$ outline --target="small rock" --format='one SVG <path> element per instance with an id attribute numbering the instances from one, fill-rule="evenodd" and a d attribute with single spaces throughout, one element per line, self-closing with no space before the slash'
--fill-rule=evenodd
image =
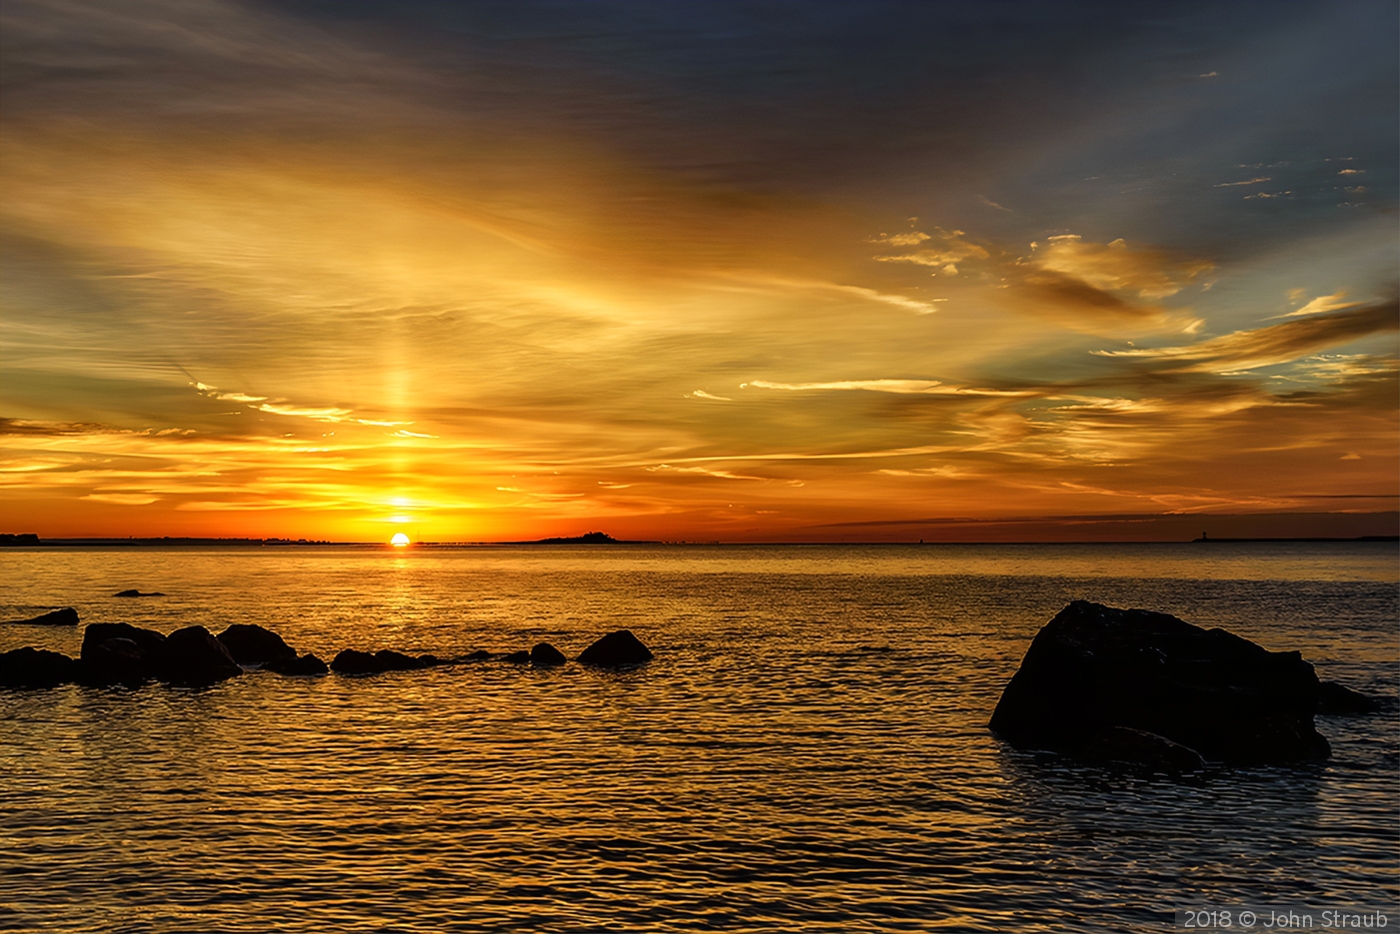
<path id="1" fill-rule="evenodd" d="M 79 661 L 59 653 L 27 646 L 0 654 L 0 687 L 25 687 L 29 688 L 50 687 L 78 680 L 80 671 Z"/>
<path id="2" fill-rule="evenodd" d="M 171 633 L 167 636 L 158 657 L 159 679 L 172 684 L 195 686 L 209 685 L 244 673 L 225 646 L 203 626 L 189 626 Z"/>
<path id="3" fill-rule="evenodd" d="M 550 667 L 564 664 L 567 660 L 563 653 L 549 643 L 542 642 L 534 646 L 529 653 L 530 664 L 539 667 Z"/>
<path id="4" fill-rule="evenodd" d="M 276 633 L 257 624 L 232 624 L 216 637 L 228 650 L 233 659 L 241 665 L 254 664 L 263 664 L 273 659 L 295 659 L 298 653 Z"/>
<path id="5" fill-rule="evenodd" d="M 114 594 L 115 597 L 126 598 L 151 597 L 162 597 L 166 595 L 161 592 L 142 592 L 136 589 L 129 589 Z"/>
<path id="6" fill-rule="evenodd" d="M 619 630 L 607 634 L 597 640 L 581 653 L 577 660 L 581 663 L 595 667 L 610 668 L 618 668 L 638 665 L 654 658 L 653 653 L 628 630 Z"/>
<path id="7" fill-rule="evenodd" d="M 372 654 L 355 650 L 342 650 L 331 662 L 330 669 L 342 674 L 364 674 L 398 670 L 412 670 L 424 668 L 429 664 L 421 658 L 415 658 L 393 650 L 382 650 Z M 432 663 L 436 663 L 435 657 Z"/>
<path id="8" fill-rule="evenodd" d="M 10 625 L 35 625 L 58 626 L 72 626 L 78 624 L 79 618 L 76 610 L 70 607 L 66 607 L 41 614 L 32 618 L 4 621 Z"/>
<path id="9" fill-rule="evenodd" d="M 522 650 L 504 655 L 501 659 L 502 661 L 514 664 L 524 664 L 529 662 L 531 658 L 530 652 Z"/>
<path id="10" fill-rule="evenodd" d="M 298 657 L 279 656 L 270 659 L 262 665 L 262 669 L 285 675 L 297 676 L 308 675 L 322 675 L 328 673 L 328 667 L 325 662 L 315 655 L 309 653 Z"/>
<path id="11" fill-rule="evenodd" d="M 460 658 L 461 661 L 483 661 L 488 660 L 492 657 L 492 653 L 486 650 L 476 650 Z"/>
<path id="12" fill-rule="evenodd" d="M 1324 681 L 1320 683 L 1317 713 L 1327 715 L 1367 714 L 1380 709 L 1381 705 L 1380 701 L 1367 695 L 1353 690 L 1333 681 Z"/>

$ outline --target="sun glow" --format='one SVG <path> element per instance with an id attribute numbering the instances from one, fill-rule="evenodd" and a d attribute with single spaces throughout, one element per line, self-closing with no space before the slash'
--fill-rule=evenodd
<path id="1" fill-rule="evenodd" d="M 390 541 L 390 544 L 396 547 L 403 547 L 410 544 L 410 538 L 404 533 L 400 532 L 393 535 Z"/>

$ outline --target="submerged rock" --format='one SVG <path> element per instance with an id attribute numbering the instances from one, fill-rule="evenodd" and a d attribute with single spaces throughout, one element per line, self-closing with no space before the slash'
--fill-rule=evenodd
<path id="1" fill-rule="evenodd" d="M 530 650 L 529 659 L 532 665 L 539 667 L 550 667 L 564 664 L 567 660 L 564 654 L 549 643 L 545 642 L 536 645 Z"/>
<path id="2" fill-rule="evenodd" d="M 492 653 L 486 650 L 477 650 L 460 657 L 459 661 L 471 662 L 488 660 L 492 657 Z"/>
<path id="3" fill-rule="evenodd" d="M 10 625 L 76 626 L 79 621 L 78 613 L 74 608 L 66 607 L 44 613 L 30 618 L 4 621 Z"/>
<path id="4" fill-rule="evenodd" d="M 294 653 L 291 657 L 281 656 L 271 658 L 262 665 L 262 669 L 285 675 L 297 676 L 308 675 L 322 675 L 328 673 L 328 665 L 316 655 L 309 653 L 298 657 Z"/>
<path id="5" fill-rule="evenodd" d="M 25 646 L 0 655 L 0 687 L 22 687 L 29 688 L 50 687 L 78 680 L 80 673 L 79 661 L 60 653 Z"/>
<path id="6" fill-rule="evenodd" d="M 501 656 L 502 661 L 514 664 L 524 664 L 530 662 L 531 658 L 530 652 L 522 650 Z"/>
<path id="7" fill-rule="evenodd" d="M 628 630 L 619 630 L 607 634 L 597 640 L 582 652 L 578 658 L 579 662 L 590 666 L 606 668 L 619 668 L 641 664 L 654 658 L 653 653 Z"/>
<path id="8" fill-rule="evenodd" d="M 414 670 L 424 668 L 437 663 L 436 657 L 432 656 L 413 657 L 393 650 L 381 650 L 373 654 L 354 650 L 342 650 L 332 661 L 329 666 L 332 671 L 345 674 L 364 674 L 398 670 Z"/>
<path id="9" fill-rule="evenodd" d="M 151 597 L 162 597 L 166 595 L 161 592 L 143 592 L 136 589 L 128 589 L 114 594 L 115 597 L 126 598 Z"/>
<path id="10" fill-rule="evenodd" d="M 157 676 L 168 683 L 194 686 L 211 684 L 243 674 L 243 670 L 235 660 L 223 643 L 204 627 L 196 625 L 180 629 L 168 635 L 158 656 Z"/>
<path id="11" fill-rule="evenodd" d="M 1327 715 L 1367 714 L 1379 710 L 1383 704 L 1377 699 L 1353 690 L 1333 681 L 1325 681 L 1320 683 L 1317 713 Z"/>
<path id="12" fill-rule="evenodd" d="M 1312 667 L 1296 652 L 1273 652 L 1221 629 L 1206 630 L 1166 614 L 1137 610 L 1122 610 L 1078 600 L 1066 607 L 1036 635 L 1019 668 L 1005 689 L 988 726 L 1002 738 L 1016 747 L 1048 749 L 1092 758 L 1108 736 L 1124 754 L 1135 744 L 1156 742 L 1118 732 L 1120 727 L 1158 737 L 1210 759 L 1233 764 L 1258 764 L 1325 759 L 1331 751 L 1312 723 L 1320 686 Z"/>
<path id="13" fill-rule="evenodd" d="M 276 633 L 257 624 L 232 624 L 216 637 L 226 647 L 235 661 L 241 665 L 266 663 L 274 659 L 295 659 L 298 653 Z"/>

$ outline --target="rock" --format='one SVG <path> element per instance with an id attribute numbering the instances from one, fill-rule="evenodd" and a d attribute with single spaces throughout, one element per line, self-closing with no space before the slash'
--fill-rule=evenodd
<path id="1" fill-rule="evenodd" d="M 1036 635 L 1018 670 L 1004 690 L 991 719 L 990 728 L 1013 746 L 1055 750 L 1079 756 L 1102 740 L 1103 731 L 1122 727 L 1155 735 L 1199 753 L 1203 758 L 1234 764 L 1261 764 L 1325 759 L 1330 747 L 1312 725 L 1320 688 L 1312 667 L 1296 652 L 1270 652 L 1254 643 L 1220 629 L 1206 630 L 1165 614 L 1139 610 L 1122 610 L 1078 600 L 1066 607 Z M 1124 749 L 1130 742 L 1121 734 L 1108 734 Z"/>
<path id="2" fill-rule="evenodd" d="M 78 680 L 81 666 L 77 660 L 59 653 L 27 646 L 0 654 L 0 687 L 50 687 Z"/>
<path id="3" fill-rule="evenodd" d="M 95 623 L 86 625 L 80 654 L 81 676 L 84 681 L 99 684 L 121 683 L 138 684 L 156 676 L 159 656 L 167 638 L 161 633 L 121 623 Z"/>
<path id="4" fill-rule="evenodd" d="M 134 589 L 129 589 L 114 594 L 115 597 L 126 598 L 151 597 L 162 597 L 166 594 L 159 592 L 144 592 Z"/>
<path id="5" fill-rule="evenodd" d="M 90 647 L 85 641 L 80 660 L 80 676 L 85 683 L 138 685 L 155 677 L 156 665 L 154 657 L 146 651 L 133 639 L 117 637 L 105 640 Z"/>
<path id="6" fill-rule="evenodd" d="M 41 614 L 32 618 L 5 621 L 8 625 L 18 625 L 74 626 L 78 624 L 79 618 L 76 610 L 70 607 L 66 607 Z"/>
<path id="7" fill-rule="evenodd" d="M 282 656 L 271 658 L 262 665 L 262 669 L 286 675 L 300 676 L 305 675 L 322 675 L 328 673 L 328 667 L 325 662 L 315 655 L 309 653 L 298 657 L 294 655 L 290 657 Z"/>
<path id="8" fill-rule="evenodd" d="M 502 656 L 502 661 L 514 664 L 523 664 L 528 663 L 531 659 L 530 652 L 522 650 Z"/>
<path id="9" fill-rule="evenodd" d="M 382 650 L 372 654 L 355 650 L 342 650 L 331 662 L 330 669 L 342 674 L 359 674 L 376 673 L 395 670 L 413 670 L 427 667 L 429 663 L 423 660 L 431 657 L 433 665 L 437 661 L 435 657 L 427 656 L 416 658 L 391 650 Z"/>
<path id="10" fill-rule="evenodd" d="M 241 665 L 262 664 L 274 659 L 295 659 L 298 653 L 276 633 L 257 624 L 232 624 L 216 637 L 228 650 L 233 659 Z"/>
<path id="11" fill-rule="evenodd" d="M 1105 728 L 1089 735 L 1075 752 L 1088 761 L 1136 764 L 1159 771 L 1174 772 L 1194 771 L 1205 767 L 1205 760 L 1196 751 L 1153 733 L 1127 727 L 1115 726 Z"/>
<path id="12" fill-rule="evenodd" d="M 169 633 L 158 655 L 157 674 L 160 679 L 172 684 L 195 686 L 212 684 L 244 673 L 224 644 L 203 626 L 191 626 Z"/>
<path id="13" fill-rule="evenodd" d="M 491 652 L 484 650 L 476 650 L 469 654 L 461 657 L 459 661 L 482 661 L 489 660 L 492 656 Z"/>
<path id="14" fill-rule="evenodd" d="M 550 667 L 564 664 L 567 660 L 563 653 L 549 643 L 542 642 L 534 646 L 529 653 L 529 658 L 532 665 L 539 667 Z"/>
<path id="15" fill-rule="evenodd" d="M 597 640 L 582 652 L 578 658 L 579 662 L 590 666 L 606 668 L 617 668 L 638 665 L 650 660 L 654 657 L 652 652 L 628 630 L 619 630 L 607 634 Z"/>
<path id="16" fill-rule="evenodd" d="M 1353 690 L 1333 681 L 1323 681 L 1320 685 L 1317 713 L 1327 715 L 1342 715 L 1371 713 L 1381 708 L 1381 702 L 1377 699 Z"/>
<path id="17" fill-rule="evenodd" d="M 374 673 L 385 670 L 378 666 L 373 654 L 360 651 L 347 649 L 338 653 L 329 665 L 330 669 L 339 673 L 352 674 Z"/>

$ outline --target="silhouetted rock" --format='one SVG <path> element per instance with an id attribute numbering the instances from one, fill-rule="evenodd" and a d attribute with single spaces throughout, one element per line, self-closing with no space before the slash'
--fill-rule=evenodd
<path id="1" fill-rule="evenodd" d="M 484 650 L 476 650 L 460 658 L 461 661 L 482 661 L 489 660 L 492 656 L 491 652 Z"/>
<path id="2" fill-rule="evenodd" d="M 276 633 L 257 624 L 232 624 L 216 637 L 227 649 L 235 661 L 240 664 L 263 664 L 274 659 L 290 658 L 295 660 L 297 652 Z"/>
<path id="3" fill-rule="evenodd" d="M 654 657 L 652 652 L 628 630 L 619 630 L 607 634 L 597 640 L 582 652 L 578 658 L 579 662 L 590 666 L 608 668 L 621 668 L 640 664 L 650 660 Z"/>
<path id="4" fill-rule="evenodd" d="M 328 667 L 325 662 L 315 655 L 309 653 L 298 657 L 294 655 L 290 657 L 280 656 L 269 659 L 262 665 L 262 669 L 286 675 L 300 676 L 305 675 L 322 675 L 328 673 Z"/>
<path id="5" fill-rule="evenodd" d="M 103 641 L 90 647 L 85 641 L 80 660 L 80 676 L 85 683 L 104 684 L 121 683 L 131 685 L 140 684 L 153 678 L 156 671 L 156 660 L 134 640 L 123 637 L 114 637 Z"/>
<path id="6" fill-rule="evenodd" d="M 79 661 L 59 653 L 27 646 L 0 654 L 0 687 L 51 687 L 79 679 Z"/>
<path id="7" fill-rule="evenodd" d="M 66 607 L 48 612 L 29 618 L 5 621 L 8 625 L 18 625 L 72 626 L 79 624 L 79 618 L 76 610 L 70 607 Z"/>
<path id="8" fill-rule="evenodd" d="M 81 676 L 84 681 L 95 683 L 140 683 L 156 676 L 159 658 L 166 639 L 161 633 L 121 623 L 94 623 L 86 625 L 80 654 Z"/>
<path id="9" fill-rule="evenodd" d="M 142 592 L 136 589 L 129 589 L 114 594 L 115 597 L 127 598 L 148 597 L 162 597 L 166 595 L 161 592 Z"/>
<path id="10" fill-rule="evenodd" d="M 176 630 L 167 636 L 158 656 L 157 677 L 169 683 L 183 685 L 209 685 L 244 673 L 222 642 L 204 627 L 196 625 Z"/>
<path id="11" fill-rule="evenodd" d="M 549 643 L 539 643 L 532 648 L 529 654 L 529 658 L 532 665 L 540 667 L 550 667 L 564 664 L 567 660 L 563 653 Z"/>
<path id="12" fill-rule="evenodd" d="M 339 673 L 350 674 L 359 674 L 374 673 L 397 670 L 417 670 L 437 663 L 436 657 L 426 656 L 417 658 L 392 650 L 381 650 L 373 654 L 352 650 L 342 650 L 331 662 L 330 669 Z M 433 659 L 429 663 L 424 659 Z"/>
<path id="13" fill-rule="evenodd" d="M 1379 700 L 1353 690 L 1333 681 L 1320 682 L 1318 706 L 1317 710 L 1318 714 L 1333 715 L 1364 714 L 1373 712 L 1382 708 Z"/>
<path id="14" fill-rule="evenodd" d="M 501 660 L 505 662 L 516 664 L 524 664 L 529 662 L 531 658 L 530 652 L 523 650 L 511 653 L 502 656 Z"/>
<path id="15" fill-rule="evenodd" d="M 1169 615 L 1141 610 L 1122 610 L 1078 600 L 1066 607 L 1036 635 L 1018 670 L 1006 687 L 988 725 L 1012 746 L 1056 750 L 1077 755 L 1091 754 L 1105 736 L 1116 737 L 1120 751 L 1131 745 L 1126 735 L 1104 732 L 1121 727 L 1156 735 L 1208 758 L 1238 765 L 1325 759 L 1331 751 L 1312 723 L 1320 686 L 1312 667 L 1296 652 L 1273 652 L 1221 629 L 1204 630 Z"/>

